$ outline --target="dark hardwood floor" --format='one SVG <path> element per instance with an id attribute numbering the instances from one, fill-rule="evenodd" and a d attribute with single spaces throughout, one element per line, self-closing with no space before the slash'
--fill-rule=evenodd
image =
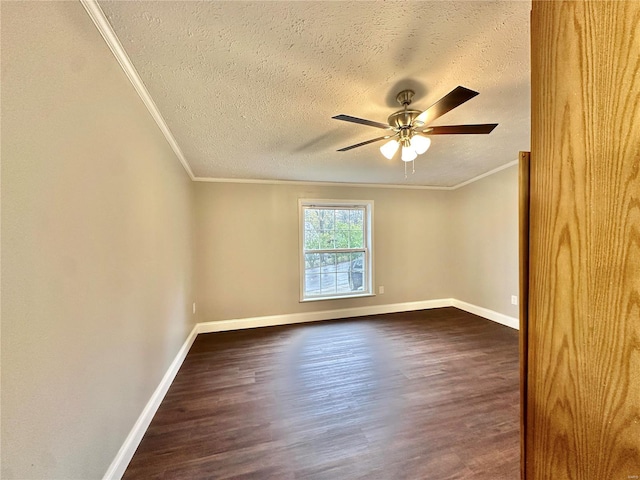
<path id="1" fill-rule="evenodd" d="M 335 321 L 199 335 L 160 407 L 127 470 L 123 479 L 287 479 L 340 480 L 354 479 L 513 480 L 519 479 L 519 391 L 518 332 L 451 307 L 431 310 Z"/>

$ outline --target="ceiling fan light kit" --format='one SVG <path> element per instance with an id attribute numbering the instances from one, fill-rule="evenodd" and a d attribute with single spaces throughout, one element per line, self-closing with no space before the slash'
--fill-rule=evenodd
<path id="1" fill-rule="evenodd" d="M 420 155 L 425 153 L 429 148 L 431 144 L 431 140 L 429 138 L 418 135 L 414 135 L 411 140 L 411 146 L 415 149 L 416 153 Z"/>
<path id="2" fill-rule="evenodd" d="M 410 146 L 405 146 L 403 145 L 402 149 L 402 153 L 401 157 L 402 161 L 407 162 L 414 161 L 417 157 L 418 155 L 416 151 Z"/>
<path id="3" fill-rule="evenodd" d="M 381 146 L 380 149 L 381 153 L 388 159 L 391 160 L 395 154 L 399 147 L 399 143 L 397 140 L 393 139 Z"/>
<path id="4" fill-rule="evenodd" d="M 433 126 L 422 129 L 428 122 L 433 121 L 453 109 L 476 96 L 478 92 L 458 86 L 425 111 L 414 110 L 407 107 L 411 104 L 415 92 L 411 90 L 403 90 L 397 94 L 396 100 L 404 107 L 388 116 L 388 124 L 372 121 L 342 114 L 331 118 L 393 131 L 393 133 L 343 148 L 337 151 L 345 151 L 379 141 L 391 139 L 380 148 L 380 152 L 388 159 L 392 159 L 400 147 L 402 147 L 401 159 L 405 162 L 413 162 L 420 155 L 425 153 L 431 145 L 431 139 L 426 136 L 433 135 L 460 134 L 489 134 L 498 124 L 455 125 L 447 126 Z"/>

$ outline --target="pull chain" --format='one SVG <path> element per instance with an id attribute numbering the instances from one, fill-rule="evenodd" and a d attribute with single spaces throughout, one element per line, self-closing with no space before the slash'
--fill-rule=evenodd
<path id="1" fill-rule="evenodd" d="M 404 168 L 405 174 L 404 176 L 406 180 L 408 178 L 407 173 L 407 164 L 410 162 L 403 162 L 404 164 Z M 415 160 L 412 160 L 411 162 L 412 166 L 412 170 L 411 174 L 415 174 Z"/>

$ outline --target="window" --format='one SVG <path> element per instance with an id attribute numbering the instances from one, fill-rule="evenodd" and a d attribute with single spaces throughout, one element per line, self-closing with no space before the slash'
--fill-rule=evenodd
<path id="1" fill-rule="evenodd" d="M 372 243 L 371 238 L 373 201 L 363 201 L 300 200 L 301 286 L 301 301 L 372 295 Z"/>

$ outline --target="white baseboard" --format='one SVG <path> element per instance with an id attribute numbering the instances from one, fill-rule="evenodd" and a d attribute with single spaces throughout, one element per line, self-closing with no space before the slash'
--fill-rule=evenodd
<path id="1" fill-rule="evenodd" d="M 225 320 L 200 323 L 198 333 L 209 333 L 242 329 L 293 324 L 354 317 L 391 313 L 437 308 L 452 306 L 453 299 L 436 299 L 432 300 L 360 307 L 310 312 L 277 315 Z"/>
<path id="2" fill-rule="evenodd" d="M 330 310 L 225 320 L 199 323 L 195 325 L 142 412 L 103 478 L 103 480 L 119 480 L 123 475 L 129 463 L 140 443 L 151 421 L 183 362 L 197 335 L 201 333 L 209 333 L 269 326 L 274 326 L 381 314 L 403 312 L 446 307 L 455 307 L 515 329 L 520 328 L 518 319 L 481 307 L 451 298 L 432 300 Z"/>
<path id="3" fill-rule="evenodd" d="M 459 300 L 453 299 L 452 306 L 465 311 L 485 318 L 509 327 L 514 329 L 519 330 L 519 319 L 517 318 L 508 316 L 494 311 L 465 302 Z"/>
<path id="4" fill-rule="evenodd" d="M 468 312 L 485 318 L 515 329 L 519 329 L 519 320 L 515 318 L 494 311 L 452 298 L 391 304 L 320 311 L 234 319 L 198 323 L 198 333 L 210 333 L 243 329 L 311 322 L 333 319 L 337 319 L 382 314 L 431 309 L 452 306 Z"/>
<path id="5" fill-rule="evenodd" d="M 117 480 L 121 479 L 126 469 L 141 441 L 146 431 L 183 362 L 198 333 L 198 326 L 195 325 L 174 359 L 134 425 L 104 476 L 102 480 Z"/>

